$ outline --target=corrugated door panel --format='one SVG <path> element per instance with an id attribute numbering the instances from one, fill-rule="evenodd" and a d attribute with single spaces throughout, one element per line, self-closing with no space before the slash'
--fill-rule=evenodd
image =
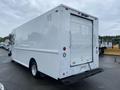
<path id="1" fill-rule="evenodd" d="M 89 20 L 79 17 L 72 15 L 70 17 L 71 21 L 70 19 L 71 39 L 71 64 L 72 66 L 81 64 L 85 63 L 93 61 L 92 60 L 92 22 L 93 21 Z"/>

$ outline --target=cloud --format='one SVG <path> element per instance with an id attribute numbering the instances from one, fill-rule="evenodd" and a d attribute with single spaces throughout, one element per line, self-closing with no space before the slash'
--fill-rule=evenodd
<path id="1" fill-rule="evenodd" d="M 114 35 L 120 33 L 120 14 L 119 9 L 120 11 L 120 4 L 119 6 L 120 1 L 118 0 L 1 0 L 0 3 L 0 36 L 5 36 L 9 34 L 13 29 L 22 24 L 34 18 L 51 9 L 60 4 L 64 4 L 71 7 L 79 10 L 83 12 L 85 12 L 94 16 L 97 16 L 99 19 L 99 34 L 102 35 Z"/>

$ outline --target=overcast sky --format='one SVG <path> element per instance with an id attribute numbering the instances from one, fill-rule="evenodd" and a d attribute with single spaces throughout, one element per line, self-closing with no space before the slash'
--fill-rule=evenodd
<path id="1" fill-rule="evenodd" d="M 0 36 L 4 37 L 5 36 L 9 34 L 13 29 L 22 24 L 34 18 L 51 9 L 60 4 L 64 4 L 71 7 L 87 13 L 97 17 L 99 18 L 99 35 L 120 35 L 120 0 L 0 0 Z"/>

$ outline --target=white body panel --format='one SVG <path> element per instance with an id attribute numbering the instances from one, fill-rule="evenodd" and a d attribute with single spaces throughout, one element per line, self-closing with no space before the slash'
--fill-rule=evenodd
<path id="1" fill-rule="evenodd" d="M 15 43 L 12 48 L 12 58 L 17 62 L 27 67 L 29 67 L 29 62 L 32 57 L 36 60 L 38 68 L 39 71 L 52 77 L 56 79 L 60 79 L 73 75 L 81 73 L 88 70 L 97 68 L 99 67 L 98 52 L 98 32 L 97 28 L 98 23 L 97 18 L 88 15 L 87 17 L 81 14 L 81 12 L 71 9 L 68 7 L 61 5 L 54 9 L 22 25 L 14 30 L 13 32 L 15 40 Z M 77 22 L 76 26 L 71 22 Z M 79 29 L 79 25 L 81 27 L 82 24 L 83 29 L 81 29 Z M 71 13 L 77 15 L 72 17 Z M 63 47 L 66 47 L 66 51 L 63 50 Z M 75 27 L 76 32 L 73 31 L 74 27 Z M 64 53 L 66 54 L 65 58 L 63 54 Z M 90 64 L 90 68 L 88 64 L 88 62 Z M 82 34 L 81 31 L 81 30 L 82 30 Z"/>

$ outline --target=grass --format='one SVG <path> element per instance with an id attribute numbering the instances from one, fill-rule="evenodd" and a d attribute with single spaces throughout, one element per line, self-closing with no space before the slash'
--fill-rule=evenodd
<path id="1" fill-rule="evenodd" d="M 105 48 L 104 54 L 109 55 L 119 55 L 120 57 L 120 49 L 116 48 L 107 48 L 106 50 Z"/>

